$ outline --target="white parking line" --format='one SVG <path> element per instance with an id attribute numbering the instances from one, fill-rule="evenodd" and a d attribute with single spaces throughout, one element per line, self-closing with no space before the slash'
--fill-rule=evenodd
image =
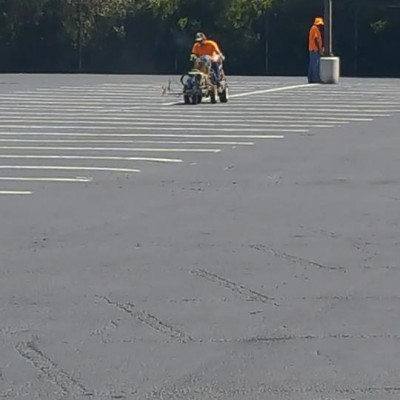
<path id="1" fill-rule="evenodd" d="M 173 115 L 182 117 L 182 110 L 173 109 L 169 108 L 167 113 L 161 111 L 161 108 L 155 108 L 140 106 L 120 107 L 116 108 L 110 107 L 96 107 L 86 106 L 64 107 L 56 105 L 43 107 L 37 106 L 20 106 L 22 105 L 4 106 L 0 105 L 0 110 L 14 111 L 18 110 L 20 114 L 29 111 L 35 114 L 35 111 L 42 112 L 46 109 L 49 115 L 56 111 L 62 111 L 66 113 L 88 113 L 88 115 L 114 115 L 118 113 L 122 115 L 128 115 L 132 112 L 140 112 L 140 116 L 148 115 L 153 116 L 155 115 L 160 116 L 164 115 L 168 117 Z M 305 111 L 294 110 L 290 107 L 285 110 L 269 109 L 267 108 L 263 109 L 259 107 L 246 107 L 244 110 L 246 115 L 279 116 L 283 115 L 292 116 L 315 116 L 315 112 L 311 109 L 305 109 Z M 366 113 L 366 111 L 357 112 L 354 110 L 345 110 L 346 117 L 387 117 L 392 115 L 387 113 L 389 110 L 382 109 L 378 113 L 378 110 Z M 223 107 L 219 108 L 211 108 L 207 109 L 207 116 L 227 116 L 231 115 L 236 116 L 238 112 L 235 106 L 229 109 Z M 204 117 L 204 107 L 197 107 L 195 108 L 185 108 L 185 116 L 190 117 L 195 115 Z M 337 116 L 342 117 L 344 112 L 340 110 L 333 110 L 329 109 L 329 117 Z"/>
<path id="2" fill-rule="evenodd" d="M 161 118 L 168 118 L 169 122 L 175 120 L 181 122 L 182 120 L 182 113 L 171 112 L 171 110 L 168 112 L 157 113 L 157 117 L 139 115 L 141 116 L 130 116 L 129 113 L 113 112 L 104 116 L 104 113 L 72 112 L 25 112 L 13 111 L 1 112 L 1 115 L 7 117 L 14 117 L 19 120 L 24 120 L 25 116 L 39 120 L 43 117 L 60 118 L 66 120 L 70 119 L 75 120 L 91 120 L 95 121 L 104 119 L 111 121 L 117 120 L 136 121 L 151 121 L 158 120 Z M 322 116 L 314 116 L 310 111 L 310 115 L 306 117 L 308 121 L 322 121 L 337 122 L 360 121 L 372 121 L 372 118 L 353 118 Z M 252 114 L 255 118 L 252 117 L 249 121 L 249 115 L 246 115 L 246 118 L 238 118 L 234 116 L 231 118 L 222 118 L 218 117 L 217 121 L 220 123 L 225 122 L 240 122 L 244 121 L 249 122 L 255 122 L 266 123 L 270 121 L 268 118 L 259 118 L 265 115 L 262 111 Z M 279 120 L 286 119 L 304 121 L 303 116 L 289 115 L 279 115 Z M 190 113 L 190 118 L 204 120 L 204 115 L 194 113 Z M 217 114 L 222 117 L 226 114 L 222 112 Z"/>
<path id="3" fill-rule="evenodd" d="M 149 134 L 143 133 L 133 134 L 129 133 L 125 134 L 89 133 L 83 133 L 81 132 L 77 133 L 65 132 L 67 133 L 59 132 L 24 132 L 0 132 L 0 136 L 47 136 L 51 137 L 55 136 L 78 137 L 145 137 L 180 138 L 196 138 L 241 139 L 283 139 L 285 135 L 246 135 L 230 134 L 232 135 L 224 134 Z"/>
<path id="4" fill-rule="evenodd" d="M 76 89 L 72 88 L 54 89 L 39 88 L 33 91 L 29 90 L 24 91 L 22 90 L 12 92 L 19 94 L 34 94 L 32 95 L 43 93 L 56 94 L 60 94 L 67 93 L 65 94 L 74 93 L 78 94 L 81 93 L 117 93 L 115 94 L 123 93 L 123 94 L 127 93 L 131 95 L 146 93 L 153 93 L 158 95 L 163 92 L 162 84 L 158 87 L 146 88 L 135 88 L 134 90 L 127 88 L 128 89 L 120 88 L 112 88 L 96 87 L 98 88 L 89 87 L 85 89 Z"/>
<path id="5" fill-rule="evenodd" d="M 324 93 L 328 93 L 331 95 L 340 95 L 338 96 L 345 95 L 346 97 L 353 96 L 360 96 L 362 97 L 371 95 L 370 96 L 372 97 L 376 95 L 382 95 L 386 96 L 389 95 L 393 95 L 393 96 L 397 95 L 396 91 L 380 90 L 366 90 L 362 89 L 358 90 L 352 90 L 343 88 L 342 90 L 337 90 L 330 88 Z M 316 92 L 305 90 L 301 93 L 314 93 Z M 317 92 L 318 94 L 322 92 Z"/>
<path id="6" fill-rule="evenodd" d="M 85 94 L 88 93 L 117 93 L 115 94 L 124 93 L 128 93 L 132 95 L 146 93 L 153 93 L 158 94 L 163 91 L 161 86 L 157 88 L 137 88 L 133 91 L 132 89 L 114 88 L 109 89 L 100 87 L 97 88 L 89 87 L 85 89 L 63 88 L 38 88 L 34 90 L 22 90 L 14 91 L 11 93 L 20 94 L 31 94 L 33 95 L 45 93 L 52 94 L 65 94 L 74 93 L 78 94 L 81 93 Z"/>
<path id="7" fill-rule="evenodd" d="M 221 152 L 221 149 L 209 149 L 187 148 L 181 148 L 183 149 L 175 148 L 129 148 L 125 147 L 121 148 L 105 147 L 64 147 L 42 146 L 0 146 L 0 149 L 5 150 L 36 150 L 77 151 L 94 151 L 98 152 L 103 151 L 126 152 L 182 152 L 205 153 L 217 153 Z"/>
<path id="8" fill-rule="evenodd" d="M 88 111 L 86 110 L 101 111 L 111 112 L 114 108 L 120 110 L 122 106 L 111 107 L 113 106 L 104 107 L 106 106 L 101 106 L 79 105 L 75 105 L 67 107 L 65 104 L 56 104 L 52 102 L 46 105 L 40 105 L 22 104 L 19 102 L 6 102 L 6 104 L 0 103 L 0 109 L 15 110 L 42 110 L 46 109 L 51 110 L 64 110 L 72 112 L 81 110 Z M 127 109 L 132 110 L 137 110 L 146 109 L 146 107 L 138 105 L 132 105 Z M 123 107 L 124 110 L 127 107 Z"/>
<path id="9" fill-rule="evenodd" d="M 0 195 L 30 195 L 34 193 L 31 191 L 12 191 L 0 190 Z"/>
<path id="10" fill-rule="evenodd" d="M 248 101 L 244 101 L 239 104 L 246 106 L 249 105 L 254 105 L 259 104 L 262 108 L 267 107 L 269 108 L 272 107 L 276 108 L 281 107 L 287 107 L 289 106 L 295 109 L 298 107 L 304 107 L 304 104 L 313 109 L 325 108 L 328 105 L 333 108 L 348 107 L 348 106 L 353 108 L 356 107 L 362 109 L 366 108 L 369 109 L 376 109 L 377 111 L 384 110 L 399 109 L 399 104 L 395 102 L 385 104 L 380 102 L 376 103 L 370 102 L 365 102 L 363 103 L 356 101 L 350 103 L 348 98 L 345 103 L 342 98 L 342 101 L 333 101 L 327 100 L 326 102 L 318 101 L 320 102 L 298 101 L 272 102 L 272 101 L 256 103 L 252 99 L 248 99 Z"/>
<path id="11" fill-rule="evenodd" d="M 90 139 L 86 140 L 78 139 L 73 140 L 71 139 L 0 139 L 0 143 L 64 143 L 120 143 L 133 144 L 137 143 L 144 144 L 181 144 L 186 145 L 190 144 L 201 145 L 222 145 L 245 146 L 253 146 L 254 142 L 221 141 L 168 141 L 146 140 L 96 140 Z"/>
<path id="12" fill-rule="evenodd" d="M 121 95 L 122 94 L 115 95 L 107 92 L 103 95 L 97 94 L 87 95 L 71 94 L 65 93 L 57 95 L 35 94 L 2 94 L 0 99 L 9 100 L 19 100 L 25 103 L 37 100 L 37 101 L 44 102 L 53 101 L 65 103 L 78 101 L 80 103 L 84 102 L 95 103 L 123 102 L 132 101 L 143 102 L 143 100 L 148 100 L 150 101 L 159 100 L 155 94 L 150 95 L 146 94 L 138 95 L 127 94 Z"/>
<path id="13" fill-rule="evenodd" d="M 166 121 L 133 121 L 113 121 L 95 120 L 91 121 L 81 120 L 77 118 L 69 120 L 56 119 L 52 118 L 41 118 L 37 119 L 31 118 L 13 118 L 6 118 L 2 119 L 2 123 L 7 124 L 22 122 L 26 123 L 43 122 L 56 123 L 61 125 L 70 124 L 73 122 L 76 124 L 83 125 L 79 128 L 84 128 L 93 127 L 103 129 L 109 124 L 111 129 L 116 126 L 124 128 L 127 126 L 134 128 L 147 127 L 171 126 L 170 130 L 175 130 L 178 123 L 181 128 L 188 126 L 189 128 L 198 127 L 211 127 L 211 129 L 222 121 L 217 120 L 214 122 L 204 122 L 175 120 L 175 122 L 169 119 Z M 227 122 L 222 124 L 226 127 L 241 127 L 247 129 L 251 123 L 257 125 L 264 124 L 269 127 L 298 128 L 307 128 L 311 127 L 320 128 L 328 128 L 336 125 L 333 123 L 319 124 L 313 123 L 311 124 L 288 122 L 276 120 L 272 120 L 268 121 L 263 121 L 259 123 L 254 121 L 249 121 L 245 123 L 233 122 Z"/>
<path id="14" fill-rule="evenodd" d="M 54 177 L 0 177 L 0 181 L 23 181 L 44 182 L 72 182 L 85 183 L 92 182 L 93 178 L 91 177 L 78 177 L 74 178 Z"/>
<path id="15" fill-rule="evenodd" d="M 120 127 L 88 126 L 83 129 L 88 130 L 106 130 L 110 131 L 121 130 L 136 130 L 149 131 L 147 130 L 156 131 L 204 131 L 227 132 L 295 132 L 301 133 L 310 131 L 307 129 L 293 129 L 271 128 L 225 128 L 183 127 L 162 127 L 158 126 L 152 127 L 146 126 L 140 127 L 136 126 L 126 127 Z M 4 124 L 0 124 L 0 128 L 29 129 L 29 130 L 38 129 L 56 129 L 77 130 L 82 129 L 82 126 L 72 125 L 65 126 L 53 125 L 22 125 Z"/>
<path id="16" fill-rule="evenodd" d="M 142 83 L 103 83 L 97 86 L 102 87 L 137 87 L 154 88 L 158 88 L 159 86 L 154 84 Z M 86 87 L 78 87 L 78 86 L 75 88 L 82 88 L 84 89 Z M 63 86 L 69 88 L 71 88 L 68 86 Z"/>
<path id="17" fill-rule="evenodd" d="M 311 108 L 303 107 L 274 106 L 264 107 L 261 109 L 272 111 L 287 111 L 293 113 L 300 111 L 305 111 L 310 112 L 311 110 L 314 114 L 317 112 L 326 112 L 330 114 L 333 112 L 340 113 L 353 113 L 353 112 L 369 114 L 369 113 L 384 112 L 396 112 L 400 111 L 400 108 L 394 109 L 390 109 L 386 108 L 382 109 L 375 109 L 359 107 L 356 104 L 354 107 L 351 105 L 343 105 L 342 108 L 334 107 L 327 107 L 326 105 L 318 107 L 312 110 Z M 247 105 L 241 104 L 235 104 L 230 108 L 234 111 L 239 109 L 245 114 L 247 110 Z M 249 105 L 251 106 L 250 109 L 254 109 L 256 105 L 260 109 L 260 104 L 254 103 Z"/>
<path id="18" fill-rule="evenodd" d="M 288 118 L 293 118 L 306 117 L 310 119 L 317 118 L 326 118 L 321 116 L 316 116 L 314 111 L 311 108 L 304 111 L 293 110 L 289 108 L 288 110 L 277 110 L 263 109 L 259 107 L 253 107 L 251 108 L 246 108 L 245 113 L 246 117 L 252 117 L 256 116 L 267 117 L 277 117 L 281 118 L 284 116 Z M 140 116 L 143 117 L 157 118 L 164 117 L 168 118 L 173 117 L 178 117 L 182 121 L 182 111 L 175 108 L 163 108 L 164 112 L 159 109 L 155 110 L 146 108 L 140 110 Z M 337 117 L 346 119 L 372 117 L 386 117 L 392 114 L 379 112 L 365 113 L 364 111 L 356 113 L 351 110 L 344 115 L 342 111 L 331 110 L 326 117 L 328 119 Z M 230 116 L 237 117 L 238 113 L 236 109 L 215 108 L 213 109 L 207 109 L 207 115 L 216 119 Z M 105 110 L 100 113 L 89 113 L 84 115 L 114 115 L 129 116 L 130 111 L 138 111 L 127 108 L 123 110 Z M 200 118 L 204 119 L 204 109 L 200 107 L 196 108 L 186 109 L 184 114 L 186 118 Z M 77 112 L 66 109 L 64 111 L 73 115 L 83 115 Z M 51 110 L 45 114 L 50 115 L 54 112 Z M 32 113 L 36 116 L 36 111 Z M 41 107 L 37 110 L 43 110 Z"/>
<path id="19" fill-rule="evenodd" d="M 67 155 L 13 155 L 8 154 L 2 155 L 0 154 L 0 159 L 63 159 L 98 160 L 102 160 L 125 161 L 140 161 L 162 163 L 180 163 L 183 161 L 180 159 L 162 158 L 140 157 L 129 157 L 107 156 L 91 156 L 85 155 L 83 156 Z"/>
<path id="20" fill-rule="evenodd" d="M 0 165 L 0 169 L 18 169 L 41 170 L 76 170 L 99 171 L 119 172 L 134 173 L 138 173 L 142 171 L 139 169 L 118 168 L 102 167 L 98 167 L 76 166 L 47 166 L 17 165 Z"/>

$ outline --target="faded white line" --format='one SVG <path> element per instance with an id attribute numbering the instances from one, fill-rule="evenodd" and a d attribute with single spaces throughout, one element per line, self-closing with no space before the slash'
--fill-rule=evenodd
<path id="1" fill-rule="evenodd" d="M 292 129 L 272 128 L 274 129 L 266 128 L 211 128 L 197 127 L 199 128 L 191 127 L 162 127 L 158 126 L 154 127 L 145 126 L 141 127 L 136 126 L 128 127 L 119 127 L 89 126 L 85 127 L 73 125 L 64 126 L 54 125 L 22 125 L 4 124 L 0 124 L 0 128 L 29 129 L 65 129 L 69 130 L 72 129 L 77 130 L 81 129 L 92 130 L 106 130 L 110 131 L 121 130 L 141 130 L 145 131 L 149 130 L 154 131 L 158 130 L 161 131 L 204 131 L 227 132 L 301 132 L 308 132 L 310 129 Z"/>
<path id="2" fill-rule="evenodd" d="M 180 138 L 202 138 L 235 139 L 283 139 L 285 135 L 250 135 L 242 134 L 244 135 L 234 134 L 230 135 L 226 134 L 148 134 L 144 133 L 136 134 L 118 134 L 96 133 L 85 133 L 81 132 L 77 133 L 65 132 L 0 132 L 0 136 L 47 136 L 51 137 L 55 136 L 76 137 L 115 137 L 113 138 L 122 137 L 145 137 Z"/>
<path id="3" fill-rule="evenodd" d="M 59 155 L 17 155 L 9 154 L 1 155 L 0 153 L 0 159 L 63 159 L 98 160 L 102 160 L 125 161 L 140 161 L 162 163 L 179 163 L 183 161 L 180 159 L 161 158 L 141 157 L 129 157 L 107 156 L 91 156 Z"/>
<path id="4" fill-rule="evenodd" d="M 202 115 L 204 119 L 204 115 L 220 115 L 218 116 L 231 115 L 235 116 L 242 115 L 249 115 L 278 116 L 282 115 L 299 116 L 307 115 L 311 116 L 315 116 L 315 112 L 310 108 L 305 108 L 302 110 L 295 110 L 289 106 L 287 109 L 277 109 L 263 108 L 260 104 L 250 107 L 246 107 L 242 104 L 230 108 L 220 107 L 209 107 L 205 105 L 186 109 L 184 114 L 186 118 L 195 115 Z M 182 111 L 179 107 L 173 108 L 166 108 L 166 107 L 154 109 L 148 108 L 141 108 L 141 109 L 125 107 L 125 108 L 115 111 L 127 113 L 133 112 L 145 116 L 146 114 L 151 116 L 155 115 L 168 115 L 182 116 Z M 371 116 L 378 116 L 385 115 L 389 110 L 382 111 L 382 110 L 369 113 L 366 115 L 365 110 L 359 111 L 353 110 L 349 110 L 345 117 L 352 116 L 360 117 Z M 344 116 L 340 110 L 334 109 L 326 114 L 331 117 L 340 116 Z"/>
<path id="5" fill-rule="evenodd" d="M 362 90 L 364 89 L 356 90 L 348 90 L 350 89 L 336 90 L 335 90 L 331 88 L 329 90 L 324 93 L 336 95 L 343 95 L 347 96 L 352 95 L 357 95 L 361 96 L 370 95 L 372 96 L 377 95 L 392 95 L 394 96 L 398 94 L 394 91 L 380 90 Z M 304 91 L 304 93 L 312 93 L 312 91 Z"/>
<path id="6" fill-rule="evenodd" d="M 114 87 L 107 88 L 99 86 L 95 87 L 96 86 L 92 86 L 85 88 L 60 88 L 52 89 L 40 88 L 36 89 L 35 93 L 40 92 L 48 93 L 57 92 L 74 92 L 78 93 L 97 92 L 105 92 L 114 91 L 118 93 L 123 92 L 129 93 L 144 92 L 155 92 L 160 93 L 163 89 L 162 87 L 166 85 L 161 85 L 156 87 L 155 86 L 149 87 L 137 87 L 133 90 L 128 88 Z"/>
<path id="7" fill-rule="evenodd" d="M 91 177 L 78 177 L 74 178 L 54 177 L 0 177 L 0 181 L 23 181 L 44 182 L 70 182 L 85 183 L 92 182 L 93 178 Z"/>
<path id="8" fill-rule="evenodd" d="M 133 122 L 127 121 L 111 121 L 95 120 L 91 121 L 81 120 L 77 118 L 69 120 L 64 120 L 61 118 L 56 119 L 52 118 L 22 118 L 5 118 L 1 120 L 5 124 L 17 123 L 21 121 L 25 123 L 43 122 L 56 123 L 61 125 L 71 124 L 71 122 L 82 126 L 79 128 L 98 127 L 104 130 L 109 124 L 111 129 L 116 126 L 124 128 L 127 126 L 138 129 L 142 127 L 149 127 L 170 126 L 174 131 L 178 123 L 180 127 L 210 127 L 212 130 L 220 120 L 210 123 L 193 121 L 187 121 L 183 122 L 177 120 L 173 122 L 169 119 L 166 121 L 137 121 Z M 328 128 L 336 125 L 334 124 L 315 124 L 299 123 L 271 120 L 269 121 L 263 121 L 259 123 L 254 121 L 250 121 L 245 123 L 233 122 L 227 122 L 223 124 L 226 127 L 239 127 L 246 128 L 250 127 L 250 124 L 257 124 L 255 125 L 265 124 L 269 127 L 298 128 L 308 128 L 312 127 L 319 128 Z"/>
<path id="9" fill-rule="evenodd" d="M 126 99 L 94 99 L 89 97 L 85 99 L 82 97 L 74 99 L 72 98 L 69 99 L 65 98 L 42 98 L 44 99 L 37 98 L 27 99 L 29 98 L 10 97 L 8 98 L 4 97 L 0 97 L 0 104 L 13 104 L 15 103 L 23 105 L 30 105 L 34 104 L 47 105 L 76 105 L 74 104 L 83 105 L 100 106 L 104 105 L 111 106 L 123 106 L 127 104 L 134 105 L 143 105 L 143 103 L 147 104 L 141 96 L 139 96 L 135 99 L 128 100 Z M 158 104 L 154 102 L 158 99 L 151 97 L 147 98 L 149 106 L 156 106 Z M 159 104 L 162 105 L 161 101 Z"/>
<path id="10" fill-rule="evenodd" d="M 168 109 L 168 111 L 159 109 L 155 110 L 146 108 L 141 110 L 127 108 L 123 110 L 107 110 L 92 112 L 71 111 L 71 109 L 63 109 L 63 113 L 54 113 L 53 109 L 42 114 L 47 115 L 65 115 L 69 113 L 72 116 L 76 115 L 79 116 L 83 115 L 94 116 L 98 115 L 103 116 L 128 116 L 131 111 L 140 112 L 141 118 L 149 118 L 156 119 L 162 117 L 168 118 L 175 117 L 182 119 L 182 112 L 175 109 Z M 279 110 L 275 110 L 263 109 L 259 107 L 253 107 L 251 108 L 246 108 L 243 113 L 248 117 L 256 116 L 267 117 L 271 116 L 280 118 L 284 117 L 294 119 L 307 116 L 310 119 L 326 119 L 323 117 L 315 116 L 315 112 L 310 109 L 303 111 L 295 111 L 291 109 L 285 111 Z M 326 117 L 328 119 L 342 118 L 348 120 L 353 118 L 378 117 L 390 116 L 391 115 L 380 112 L 367 113 L 363 112 L 355 113 L 350 110 L 345 117 L 341 111 L 331 111 Z M 222 108 L 218 109 L 206 109 L 207 115 L 218 116 L 219 118 L 232 116 L 237 117 L 239 111 Z M 185 116 L 192 118 L 200 118 L 204 119 L 204 108 L 200 107 L 185 110 Z M 25 115 L 25 110 L 18 111 L 11 111 L 20 115 Z M 35 115 L 39 114 L 32 109 L 30 114 Z M 37 108 L 38 112 L 43 111 L 43 108 Z"/>
<path id="11" fill-rule="evenodd" d="M 201 149 L 193 148 L 189 149 L 181 148 L 183 149 L 173 148 L 130 148 L 122 147 L 124 148 L 102 147 L 64 147 L 42 146 L 0 146 L 0 149 L 6 150 L 52 150 L 79 151 L 104 151 L 127 152 L 182 152 L 205 153 L 217 153 L 221 152 L 221 149 Z"/>
<path id="12" fill-rule="evenodd" d="M 103 107 L 77 106 L 73 107 L 49 106 L 44 107 L 36 106 L 23 106 L 19 105 L 5 106 L 0 105 L 0 110 L 11 111 L 21 113 L 28 111 L 36 114 L 35 109 L 39 112 L 46 110 L 48 115 L 60 111 L 71 114 L 76 113 L 80 115 L 82 112 L 88 115 L 126 115 L 132 112 L 136 112 L 143 116 L 144 115 L 159 116 L 163 115 L 167 117 L 172 116 L 182 116 L 182 112 L 175 109 L 169 109 L 168 113 L 162 112 L 162 107 L 154 107 L 156 108 L 142 106 L 116 107 Z M 263 109 L 259 104 L 255 107 L 247 107 L 241 106 L 242 110 L 242 114 L 268 116 L 268 115 L 277 116 L 285 115 L 292 116 L 302 116 L 306 115 L 311 117 L 315 115 L 312 109 L 294 110 L 290 107 L 286 110 L 270 109 L 267 108 Z M 366 113 L 365 111 L 346 110 L 346 117 L 385 117 L 392 115 L 387 113 L 392 110 L 384 110 L 386 112 L 382 113 L 383 110 Z M 206 109 L 207 115 L 227 116 L 232 115 L 237 116 L 238 112 L 237 107 L 228 108 L 222 107 L 217 109 L 211 108 Z M 185 108 L 185 115 L 189 117 L 196 115 L 204 117 L 205 108 L 200 107 L 194 108 Z M 333 110 L 329 109 L 329 117 L 339 116 L 343 116 L 343 112 L 339 110 Z"/>
<path id="13" fill-rule="evenodd" d="M 64 109 L 72 111 L 77 110 L 88 110 L 105 111 L 109 111 L 114 108 L 122 109 L 120 106 L 115 107 L 109 106 L 110 107 L 98 106 L 83 105 L 81 106 L 77 105 L 66 107 L 62 105 L 51 103 L 45 106 L 36 105 L 22 104 L 19 102 L 7 102 L 5 104 L 0 103 L 0 109 L 10 109 L 14 110 L 19 109 L 23 110 L 26 109 L 35 109 L 42 110 L 46 109 L 53 110 L 64 110 Z M 145 108 L 144 106 L 136 105 L 129 106 L 129 110 L 132 110 Z"/>
<path id="14" fill-rule="evenodd" d="M 134 101 L 143 102 L 143 100 L 160 100 L 159 96 L 155 93 L 151 95 L 145 94 L 124 94 L 126 95 L 119 94 L 117 95 L 109 93 L 104 93 L 104 95 L 80 95 L 64 93 L 50 95 L 42 94 L 2 94 L 1 99 L 8 100 L 20 100 L 24 102 L 40 101 L 41 102 L 54 101 L 66 103 L 67 102 L 78 101 L 79 103 L 86 102 L 92 104 L 101 102 L 102 103 Z"/>
<path id="15" fill-rule="evenodd" d="M 327 107 L 325 105 L 317 108 L 312 112 L 325 112 L 332 113 L 330 112 L 343 113 L 350 113 L 354 112 L 361 113 L 367 113 L 365 114 L 380 112 L 396 112 L 400 111 L 400 109 L 387 109 L 387 108 L 379 110 L 377 109 L 371 109 L 359 107 L 354 107 L 351 105 L 343 105 L 343 108 Z M 273 111 L 289 111 L 293 113 L 300 111 L 311 111 L 310 108 L 302 107 L 273 106 L 269 106 L 262 109 Z M 240 110 L 244 115 L 246 112 L 247 106 L 243 104 L 232 104 L 231 108 L 235 110 Z M 254 110 L 254 106 L 258 106 L 259 110 L 262 105 L 258 103 L 249 104 Z"/>
<path id="16" fill-rule="evenodd" d="M 30 195 L 34 193 L 31 191 L 12 191 L 0 190 L 0 195 Z"/>
<path id="17" fill-rule="evenodd" d="M 137 88 L 133 91 L 132 89 L 117 88 L 89 87 L 86 89 L 81 88 L 76 89 L 72 88 L 53 89 L 39 88 L 35 90 L 24 90 L 14 91 L 13 93 L 29 94 L 50 93 L 48 94 L 67 93 L 77 93 L 75 94 L 84 93 L 114 93 L 118 94 L 121 93 L 125 93 L 133 95 L 137 93 L 154 93 L 159 94 L 163 92 L 162 84 L 158 87 L 146 88 Z"/>
<path id="18" fill-rule="evenodd" d="M 140 140 L 98 140 L 90 139 L 86 140 L 78 139 L 75 140 L 71 139 L 0 139 L 0 144 L 5 142 L 10 143 L 76 143 L 120 143 L 133 144 L 137 143 L 142 144 L 179 144 L 186 145 L 190 144 L 201 145 L 223 145 L 246 146 L 253 146 L 255 142 L 247 142 L 225 141 L 174 141 Z"/>
<path id="19" fill-rule="evenodd" d="M 25 116 L 38 117 L 34 119 L 42 119 L 38 116 L 44 116 L 61 117 L 64 119 L 71 119 L 75 120 L 80 119 L 91 120 L 106 119 L 111 121 L 115 120 L 138 121 L 155 121 L 168 118 L 168 121 L 173 121 L 175 117 L 179 123 L 182 119 L 182 114 L 174 111 L 164 112 L 158 112 L 156 116 L 152 117 L 142 116 L 135 117 L 127 116 L 127 113 L 115 112 L 110 113 L 106 116 L 102 113 L 72 112 L 33 112 L 7 111 L 0 114 L 8 117 L 18 116 L 17 120 L 24 120 Z M 304 116 L 307 116 L 307 121 L 327 121 L 330 123 L 341 123 L 370 121 L 374 118 L 351 117 L 317 116 L 312 115 L 312 110 L 308 113 L 298 115 L 300 116 L 292 115 L 278 114 L 279 120 L 292 120 L 301 122 L 304 121 Z M 217 122 L 229 122 L 240 121 L 266 123 L 270 121 L 268 118 L 259 118 L 273 113 L 266 113 L 259 111 L 246 113 L 247 118 L 254 116 L 251 120 L 242 118 L 218 118 Z M 200 113 L 190 113 L 187 114 L 193 119 L 200 119 L 204 120 L 204 114 Z M 221 110 L 221 112 L 215 113 L 221 117 L 231 114 Z M 206 114 L 211 114 L 208 110 Z M 236 112 L 232 115 L 237 116 Z"/>
<path id="20" fill-rule="evenodd" d="M 347 97 L 339 98 L 335 100 L 330 97 L 325 98 L 319 95 L 317 100 L 314 99 L 306 100 L 307 105 L 317 106 L 315 107 L 321 106 L 321 99 L 329 103 L 329 105 L 343 105 L 345 99 L 347 105 L 349 101 L 352 101 L 352 104 L 362 106 L 369 106 L 382 108 L 388 106 L 399 107 L 399 103 L 395 101 L 365 101 L 353 99 Z M 305 99 L 295 97 L 296 100 L 288 99 L 288 96 L 283 96 L 278 98 L 274 101 L 270 98 L 264 100 L 259 104 L 266 105 L 286 106 L 289 105 L 305 105 Z M 244 99 L 242 104 L 247 104 L 247 101 L 253 101 L 253 99 Z M 281 103 L 277 102 L 278 99 Z"/>
<path id="21" fill-rule="evenodd" d="M 256 106 L 258 105 L 263 108 L 271 108 L 284 109 L 288 107 L 295 110 L 297 109 L 301 109 L 305 106 L 310 107 L 317 110 L 321 109 L 326 108 L 328 104 L 331 109 L 334 110 L 345 108 L 357 109 L 364 110 L 373 110 L 378 112 L 383 111 L 393 111 L 399 110 L 399 104 L 382 105 L 372 104 L 361 104 L 358 102 L 351 103 L 347 100 L 340 103 L 335 103 L 327 101 L 325 104 L 317 103 L 311 103 L 304 101 L 299 103 L 289 102 L 279 103 L 267 102 L 269 103 L 259 102 L 260 103 L 254 102 L 251 98 L 251 101 L 239 103 L 242 107 L 252 106 Z M 235 103 L 235 107 L 239 105 Z"/>
<path id="22" fill-rule="evenodd" d="M 145 83 L 100 83 L 102 84 L 97 84 L 85 86 L 69 86 L 63 85 L 65 86 L 61 86 L 58 88 L 67 89 L 72 89 L 70 88 L 79 89 L 84 89 L 96 87 L 108 87 L 112 86 L 119 87 L 137 87 L 154 88 L 158 88 L 158 84 L 157 86 L 153 84 Z"/>
<path id="23" fill-rule="evenodd" d="M 104 167 L 98 167 L 76 166 L 43 166 L 21 165 L 0 165 L 0 169 L 18 169 L 41 170 L 76 170 L 99 171 L 119 172 L 134 173 L 138 173 L 142 171 L 139 169 L 118 168 Z"/>

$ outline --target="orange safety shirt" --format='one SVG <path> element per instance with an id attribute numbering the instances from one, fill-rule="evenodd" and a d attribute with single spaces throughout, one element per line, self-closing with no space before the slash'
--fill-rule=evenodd
<path id="1" fill-rule="evenodd" d="M 322 50 L 322 37 L 321 33 L 319 29 L 316 25 L 313 25 L 310 30 L 309 37 L 309 51 L 317 51 L 320 49 Z M 315 42 L 316 42 L 316 40 L 319 45 L 319 49 L 318 48 Z"/>
<path id="2" fill-rule="evenodd" d="M 217 43 L 211 40 L 206 40 L 202 43 L 196 42 L 193 46 L 192 50 L 192 54 L 194 54 L 199 57 L 202 56 L 207 55 L 212 57 L 216 54 L 220 54 L 221 52 Z"/>

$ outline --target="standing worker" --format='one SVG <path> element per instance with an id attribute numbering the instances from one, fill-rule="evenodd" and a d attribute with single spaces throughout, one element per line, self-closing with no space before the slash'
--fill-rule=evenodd
<path id="1" fill-rule="evenodd" d="M 309 60 L 308 79 L 308 83 L 320 83 L 320 58 L 323 52 L 323 47 L 322 30 L 324 25 L 324 21 L 322 17 L 317 17 L 314 22 L 310 30 L 309 35 Z"/>

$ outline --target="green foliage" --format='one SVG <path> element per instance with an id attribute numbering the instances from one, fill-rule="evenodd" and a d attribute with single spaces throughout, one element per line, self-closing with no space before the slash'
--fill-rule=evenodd
<path id="1" fill-rule="evenodd" d="M 200 30 L 218 41 L 227 57 L 227 67 L 230 73 L 263 73 L 268 49 L 269 73 L 282 74 L 305 73 L 307 66 L 307 36 L 309 27 L 314 17 L 322 14 L 322 0 L 0 0 L 0 71 L 72 71 L 77 69 L 78 50 L 82 56 L 84 70 L 90 72 L 177 72 L 185 68 L 195 32 Z M 353 64 L 366 73 L 383 73 L 390 70 L 392 74 L 400 74 L 399 56 L 394 58 L 392 49 L 397 47 L 397 38 L 400 33 L 400 12 L 394 8 L 385 8 L 386 0 L 334 0 L 335 13 L 334 34 L 334 51 L 342 57 L 344 70 L 350 72 Z M 400 0 L 389 0 L 392 5 L 397 2 L 400 6 Z M 358 43 L 354 43 L 356 30 Z"/>
<path id="2" fill-rule="evenodd" d="M 386 20 L 378 20 L 376 21 L 371 23 L 370 25 L 374 33 L 377 34 L 381 33 L 386 29 L 388 25 L 388 21 Z"/>

